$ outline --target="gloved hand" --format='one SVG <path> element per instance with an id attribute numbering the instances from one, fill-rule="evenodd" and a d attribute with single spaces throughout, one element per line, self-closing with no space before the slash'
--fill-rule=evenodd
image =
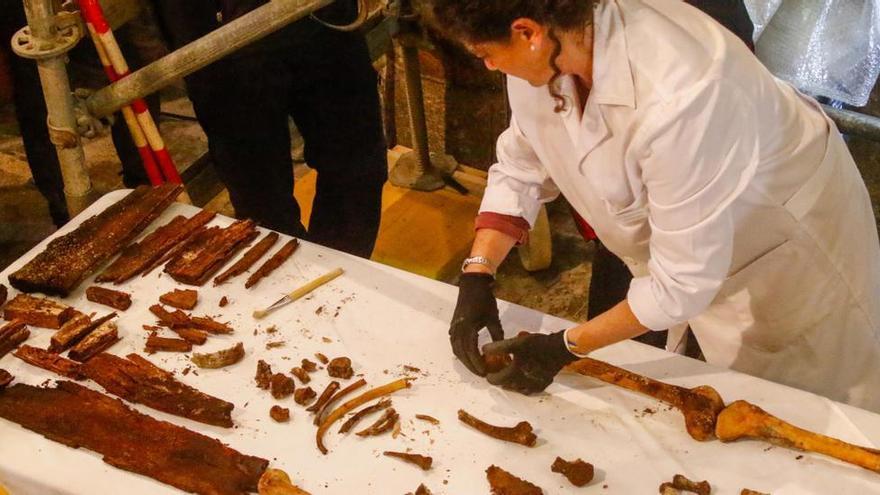
<path id="1" fill-rule="evenodd" d="M 485 363 L 478 347 L 478 339 L 479 333 L 485 326 L 494 342 L 503 339 L 504 335 L 500 320 L 496 301 L 493 294 L 494 279 L 493 275 L 482 273 L 463 273 L 460 278 L 459 287 L 459 295 L 450 326 L 449 333 L 453 351 L 460 361 L 472 372 L 480 376 L 486 376 Z"/>
<path id="2" fill-rule="evenodd" d="M 483 347 L 483 351 L 487 354 L 513 354 L 513 362 L 503 369 L 487 376 L 489 382 L 507 389 L 522 393 L 526 395 L 542 391 L 552 382 L 554 378 L 564 366 L 578 359 L 567 347 L 563 330 L 552 334 L 539 334 L 535 333 L 523 334 L 514 338 L 488 344 Z"/>

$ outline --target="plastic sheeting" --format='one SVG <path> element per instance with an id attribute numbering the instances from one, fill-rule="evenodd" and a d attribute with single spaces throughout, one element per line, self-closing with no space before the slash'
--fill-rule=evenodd
<path id="1" fill-rule="evenodd" d="M 880 474 L 823 457 L 752 441 L 723 444 L 718 441 L 697 442 L 686 434 L 681 414 L 651 399 L 585 377 L 564 373 L 544 394 L 528 397 L 500 390 L 468 372 L 450 353 L 447 330 L 458 290 L 451 286 L 305 242 L 290 260 L 256 287 L 245 291 L 241 276 L 217 287 L 201 286 L 195 314 L 210 314 L 231 323 L 236 333 L 212 336 L 198 352 L 212 352 L 242 340 L 247 354 L 241 362 L 223 369 L 182 372 L 191 366 L 187 354 L 161 353 L 146 357 L 195 388 L 235 403 L 232 430 L 205 425 L 132 404 L 139 411 L 222 440 L 244 453 L 269 458 L 274 467 L 285 469 L 296 483 L 314 495 L 392 495 L 412 492 L 422 482 L 437 495 L 488 495 L 485 469 L 493 463 L 542 487 L 547 495 L 612 494 L 650 494 L 679 472 L 695 480 L 710 479 L 714 495 L 736 495 L 745 487 L 776 495 L 880 494 Z M 352 358 L 354 369 L 374 387 L 403 375 L 417 376 L 411 388 L 391 396 L 401 419 L 401 436 L 362 437 L 338 434 L 338 423 L 327 435 L 328 456 L 318 453 L 312 417 L 289 398 L 278 402 L 253 383 L 257 359 L 266 360 L 276 371 L 285 372 L 315 352 Z M 594 356 L 643 374 L 688 387 L 709 383 L 728 401 L 746 399 L 795 424 L 861 445 L 880 446 L 880 416 L 810 394 L 633 342 L 624 342 L 596 352 Z M 93 452 L 68 448 L 0 418 L 0 485 L 6 485 L 13 495 L 174 495 L 182 492 L 145 477 L 110 467 Z M 125 283 L 120 289 L 133 293 L 133 307 L 119 314 L 118 325 L 123 340 L 108 351 L 118 355 L 141 351 L 148 333 L 140 328 L 156 319 L 146 309 L 177 283 L 156 271 Z M 498 425 L 512 425 L 521 419 L 533 423 L 539 440 L 533 448 L 497 441 L 459 423 L 455 415 L 459 408 Z M 573 323 L 502 301 L 499 310 L 508 335 L 523 329 L 555 331 Z M 250 312 L 275 301 L 280 295 L 337 266 L 345 268 L 345 274 L 305 297 L 256 322 Z M 587 488 L 576 488 L 549 468 L 556 456 L 594 463 L 597 477 Z M 36 385 L 57 377 L 8 355 L 0 363 L 21 382 Z M 428 472 L 381 455 L 384 450 L 409 451 L 434 457 L 434 467 Z M 123 196 L 125 190 L 107 195 L 62 228 L 61 235 Z M 85 300 L 85 283 L 65 300 L 82 311 L 105 313 L 108 309 Z M 195 207 L 175 203 L 152 225 L 153 229 L 179 214 L 193 215 Z M 291 409 L 290 423 L 274 423 L 268 413 L 274 404 Z M 35 328 L 28 344 L 45 347 L 53 331 Z M 49 243 L 49 238 L 0 274 L 2 279 Z M 330 381 L 326 371 L 313 372 L 310 386 L 319 391 Z M 437 426 L 416 419 L 415 414 L 428 414 L 440 420 Z M 229 306 L 217 308 L 220 295 L 229 296 Z M 232 219 L 219 216 L 213 223 L 226 226 Z M 377 418 L 369 417 L 357 429 L 364 428 Z M 85 386 L 101 388 L 87 380 Z"/>
<path id="2" fill-rule="evenodd" d="M 870 94 L 880 72 L 880 0 L 744 0 L 755 24 L 756 54 L 776 76 L 788 81 L 805 92 L 842 101 L 850 105 L 860 107 L 867 104 Z"/>

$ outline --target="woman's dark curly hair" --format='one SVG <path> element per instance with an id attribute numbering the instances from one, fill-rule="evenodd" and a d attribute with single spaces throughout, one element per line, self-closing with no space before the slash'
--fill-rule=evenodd
<path id="1" fill-rule="evenodd" d="M 556 32 L 583 29 L 592 22 L 594 0 L 427 0 L 434 25 L 450 37 L 470 43 L 499 42 L 509 42 L 511 34 L 510 30 L 512 22 L 520 18 L 528 18 L 548 27 L 548 36 L 555 45 L 549 61 L 554 74 L 548 85 L 550 93 L 557 103 L 555 111 L 562 111 L 566 105 L 566 101 L 558 92 L 556 87 L 560 72 L 556 61 L 561 52 L 561 45 Z"/>

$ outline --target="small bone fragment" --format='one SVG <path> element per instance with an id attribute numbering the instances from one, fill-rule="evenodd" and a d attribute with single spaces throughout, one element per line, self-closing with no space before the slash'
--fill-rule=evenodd
<path id="1" fill-rule="evenodd" d="M 302 384 L 306 384 L 310 382 L 310 377 L 308 373 L 304 369 L 300 367 L 295 367 L 291 369 L 291 373 L 295 376 L 300 380 Z"/>
<path id="2" fill-rule="evenodd" d="M 284 408 L 276 405 L 270 409 L 270 414 L 271 418 L 277 422 L 285 422 L 289 421 L 290 416 L 290 412 L 288 408 Z"/>
<path id="3" fill-rule="evenodd" d="M 543 490 L 537 486 L 529 482 L 517 477 L 495 465 L 491 465 L 486 471 L 488 481 L 490 485 L 493 495 L 543 495 Z"/>
<path id="4" fill-rule="evenodd" d="M 159 301 L 163 304 L 184 310 L 192 310 L 196 305 L 198 301 L 198 291 L 191 289 L 176 289 L 172 291 L 164 294 L 159 297 Z"/>
<path id="5" fill-rule="evenodd" d="M 673 486 L 679 489 L 696 493 L 699 495 L 710 495 L 711 491 L 711 487 L 708 481 L 705 480 L 697 482 L 691 480 L 680 474 L 676 474 L 673 478 Z"/>
<path id="6" fill-rule="evenodd" d="M 289 477 L 284 471 L 277 469 L 267 469 L 260 478 L 258 485 L 258 495 L 310 495 L 311 494 L 293 485 Z"/>
<path id="7" fill-rule="evenodd" d="M 344 379 L 350 379 L 353 374 L 350 358 L 344 357 L 338 357 L 331 360 L 327 366 L 328 375 L 332 377 Z"/>
<path id="8" fill-rule="evenodd" d="M 430 490 L 423 484 L 420 484 L 419 486 L 414 493 L 412 492 L 407 493 L 406 495 L 432 495 Z"/>
<path id="9" fill-rule="evenodd" d="M 673 486 L 671 482 L 663 482 L 659 487 L 659 491 L 660 495 L 680 495 L 681 491 Z"/>
<path id="10" fill-rule="evenodd" d="M 756 491 L 750 489 L 744 488 L 742 490 L 740 495 L 770 495 L 765 493 Z"/>
<path id="11" fill-rule="evenodd" d="M 89 301 L 108 306 L 121 311 L 127 310 L 131 305 L 131 295 L 125 292 L 118 291 L 96 286 L 91 286 L 86 289 L 86 296 Z"/>
<path id="12" fill-rule="evenodd" d="M 225 307 L 228 303 L 229 302 L 227 296 L 222 296 L 218 304 L 220 308 L 221 307 Z"/>
<path id="13" fill-rule="evenodd" d="M 416 414 L 415 417 L 420 420 L 425 421 L 434 425 L 439 425 L 440 421 L 437 419 L 431 416 L 422 414 Z"/>
<path id="14" fill-rule="evenodd" d="M 0 390 L 2 390 L 8 386 L 12 382 L 14 378 L 9 372 L 3 369 L 0 369 Z"/>
<path id="15" fill-rule="evenodd" d="M 356 435 L 363 437 L 370 436 L 376 436 L 386 432 L 390 431 L 399 420 L 399 415 L 394 408 L 388 408 L 378 420 L 368 427 L 356 433 Z"/>
<path id="16" fill-rule="evenodd" d="M 245 355 L 243 344 L 240 342 L 230 348 L 221 350 L 213 353 L 194 353 L 190 360 L 199 367 L 202 368 L 216 369 L 232 365 L 240 361 Z"/>
<path id="17" fill-rule="evenodd" d="M 316 412 L 314 420 L 314 425 L 319 426 L 321 422 L 324 412 L 328 410 L 331 405 L 347 395 L 361 387 L 366 385 L 366 381 L 363 379 L 359 379 L 359 380 L 349 385 L 345 388 L 336 393 L 318 410 Z"/>
<path id="18" fill-rule="evenodd" d="M 317 364 L 305 358 L 301 360 L 301 366 L 306 372 L 311 373 L 316 371 L 317 369 Z"/>
<path id="19" fill-rule="evenodd" d="M 277 373 L 270 378 L 270 392 L 275 399 L 282 399 L 288 397 L 294 393 L 296 388 L 294 380 L 285 374 Z"/>
<path id="20" fill-rule="evenodd" d="M 880 473 L 880 451 L 850 444 L 840 440 L 806 430 L 790 424 L 768 413 L 757 406 L 745 401 L 740 400 L 732 403 L 719 414 L 715 434 L 723 443 L 745 438 L 757 439 L 795 449 L 823 454 Z"/>
<path id="21" fill-rule="evenodd" d="M 245 284 L 245 288 L 251 288 L 264 278 L 269 275 L 280 266 L 295 252 L 299 245 L 297 239 L 293 238 L 280 248 L 254 272 L 250 275 Z"/>
<path id="22" fill-rule="evenodd" d="M 328 451 L 323 443 L 323 437 L 327 430 L 338 420 L 350 411 L 370 401 L 390 394 L 402 389 L 410 388 L 410 378 L 403 378 L 375 388 L 365 392 L 359 396 L 348 401 L 329 413 L 327 417 L 318 429 L 316 433 L 316 443 L 320 451 L 326 455 Z"/>
<path id="23" fill-rule="evenodd" d="M 255 378 L 258 388 L 266 390 L 270 388 L 272 373 L 271 366 L 263 360 L 259 360 L 257 365 L 257 369 L 256 373 Z"/>
<path id="24" fill-rule="evenodd" d="M 315 353 L 315 357 L 319 360 L 318 361 L 325 365 L 327 365 L 329 361 L 329 360 L 326 355 L 323 355 L 325 354 L 318 352 L 320 353 Z"/>
<path id="25" fill-rule="evenodd" d="M 373 405 L 363 408 L 352 415 L 342 426 L 339 432 L 341 434 L 347 433 L 349 431 L 363 418 L 371 414 L 388 408 L 391 406 L 392 402 L 389 398 L 386 398 Z"/>
<path id="26" fill-rule="evenodd" d="M 630 390 L 647 395 L 673 406 L 683 413 L 687 431 L 695 440 L 702 441 L 711 439 L 714 434 L 716 417 L 724 407 L 724 402 L 716 390 L 708 386 L 700 386 L 690 389 L 658 381 L 592 358 L 583 358 L 568 366 L 569 370 Z"/>
<path id="27" fill-rule="evenodd" d="M 49 351 L 55 353 L 61 353 L 75 345 L 97 328 L 118 315 L 114 312 L 93 321 L 88 315 L 79 314 L 65 323 L 50 339 Z"/>
<path id="28" fill-rule="evenodd" d="M 204 331 L 192 328 L 172 328 L 171 330 L 176 333 L 182 338 L 188 342 L 195 345 L 203 345 L 207 340 L 208 335 Z"/>
<path id="29" fill-rule="evenodd" d="M 72 360 L 80 362 L 86 362 L 94 356 L 106 350 L 120 340 L 116 324 L 107 320 L 84 338 L 80 342 L 70 349 L 67 356 Z"/>
<path id="30" fill-rule="evenodd" d="M 4 357 L 6 354 L 16 348 L 30 336 L 30 332 L 23 320 L 14 320 L 0 327 L 0 358 Z"/>
<path id="31" fill-rule="evenodd" d="M 463 410 L 458 410 L 458 416 L 459 420 L 468 425 L 487 435 L 497 439 L 515 443 L 530 447 L 534 446 L 537 438 L 533 431 L 532 427 L 527 421 L 519 422 L 515 427 L 500 427 L 489 424 L 482 421 Z"/>
<path id="32" fill-rule="evenodd" d="M 192 349 L 192 344 L 183 339 L 167 338 L 160 337 L 152 333 L 146 340 L 144 352 L 151 354 L 158 352 L 190 352 Z"/>
<path id="33" fill-rule="evenodd" d="M 310 387 L 302 387 L 297 389 L 294 393 L 294 401 L 298 404 L 304 406 L 313 400 L 317 395 L 315 391 Z"/>
<path id="34" fill-rule="evenodd" d="M 582 487 L 589 483 L 594 478 L 594 468 L 591 464 L 579 459 L 572 461 L 567 461 L 558 456 L 551 467 L 552 471 L 563 475 L 575 486 Z"/>
<path id="35" fill-rule="evenodd" d="M 4 306 L 4 319 L 11 320 L 21 319 L 27 325 L 44 328 L 59 329 L 66 321 L 78 314 L 74 308 L 47 298 L 36 297 L 26 294 L 19 294 Z"/>
<path id="36" fill-rule="evenodd" d="M 382 454 L 389 457 L 398 458 L 410 463 L 417 465 L 421 469 L 426 471 L 430 469 L 433 461 L 432 457 L 418 454 L 390 451 L 386 451 Z"/>
<path id="37" fill-rule="evenodd" d="M 221 284 L 232 278 L 245 272 L 253 266 L 278 240 L 279 234 L 275 232 L 270 232 L 259 241 L 252 247 L 237 261 L 228 269 L 213 279 L 213 284 L 216 286 Z"/>
<path id="38" fill-rule="evenodd" d="M 335 381 L 331 381 L 327 386 L 321 394 L 318 399 L 316 403 L 306 409 L 307 411 L 315 413 L 323 408 L 324 404 L 328 402 L 339 388 L 340 386 L 339 382 Z"/>
<path id="39" fill-rule="evenodd" d="M 55 353 L 27 345 L 23 345 L 14 352 L 15 356 L 31 365 L 47 370 L 68 378 L 76 380 L 81 380 L 85 378 L 82 372 L 80 363 L 62 357 Z"/>

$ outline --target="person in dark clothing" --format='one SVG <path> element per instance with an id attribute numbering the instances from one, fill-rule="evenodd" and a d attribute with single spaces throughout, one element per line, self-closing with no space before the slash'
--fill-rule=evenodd
<path id="1" fill-rule="evenodd" d="M 18 0 L 0 0 L 0 48 L 5 52 L 10 68 L 14 95 L 13 102 L 28 162 L 35 184 L 48 203 L 53 223 L 59 227 L 70 219 L 64 194 L 64 184 L 55 148 L 49 138 L 47 124 L 47 110 L 35 61 L 19 57 L 12 52 L 9 41 L 16 32 L 27 24 L 22 2 Z M 111 128 L 113 141 L 122 166 L 123 185 L 130 188 L 149 183 L 139 155 L 121 115 L 117 115 Z M 70 69 L 72 86 L 99 87 L 107 83 L 99 64 L 94 48 L 88 40 L 84 40 L 70 52 Z M 139 44 L 132 41 L 134 33 L 141 30 L 143 24 L 136 19 L 119 31 L 118 38 L 123 51 L 130 59 L 131 67 L 136 68 L 149 61 L 149 56 L 138 48 Z M 157 94 L 147 98 L 147 103 L 154 115 L 159 115 L 159 98 Z"/>
<path id="2" fill-rule="evenodd" d="M 335 31 L 307 17 L 187 77 L 185 82 L 198 119 L 208 137 L 210 156 L 228 189 L 237 216 L 250 218 L 269 228 L 363 257 L 370 257 L 379 227 L 382 188 L 387 176 L 387 154 L 381 121 L 376 72 L 372 66 L 364 37 L 358 33 Z M 194 1 L 154 0 L 160 23 L 173 47 L 180 47 L 262 4 L 258 1 Z M 292 117 L 304 140 L 305 162 L 319 173 L 308 233 L 300 221 L 300 209 L 293 196 L 293 168 L 288 117 Z M 315 13 L 321 20 L 341 25 L 354 18 L 355 2 L 337 2 Z"/>

